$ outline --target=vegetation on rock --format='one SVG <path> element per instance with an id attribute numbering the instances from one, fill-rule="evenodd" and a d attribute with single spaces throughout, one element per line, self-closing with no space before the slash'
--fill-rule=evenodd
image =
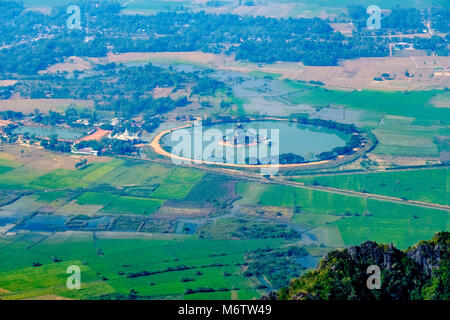
<path id="1" fill-rule="evenodd" d="M 368 241 L 358 246 L 354 246 L 347 249 L 331 251 L 321 262 L 318 269 L 307 273 L 297 279 L 292 280 L 290 284 L 278 292 L 278 299 L 309 300 L 419 300 L 425 299 L 448 300 L 450 296 L 450 275 L 449 271 L 450 259 L 450 232 L 439 232 L 430 240 L 420 242 L 404 251 L 399 250 L 391 244 L 383 245 Z M 369 276 L 366 269 L 372 265 L 377 265 L 381 271 L 381 289 L 369 289 L 366 283 Z"/>

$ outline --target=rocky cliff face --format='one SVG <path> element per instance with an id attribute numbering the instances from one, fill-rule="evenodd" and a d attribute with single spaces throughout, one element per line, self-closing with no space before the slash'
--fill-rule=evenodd
<path id="1" fill-rule="evenodd" d="M 407 252 L 407 256 L 413 260 L 417 264 L 421 267 L 423 271 L 427 276 L 431 276 L 433 270 L 438 267 L 442 259 L 445 259 L 446 255 L 448 257 L 449 246 L 444 244 L 435 244 L 437 245 L 429 244 L 422 244 L 412 249 Z"/>
<path id="2" fill-rule="evenodd" d="M 370 263 L 370 264 L 379 266 L 382 269 L 391 269 L 394 264 L 399 263 L 404 254 L 403 252 L 397 249 L 391 244 L 385 246 L 381 246 L 376 243 L 371 241 L 367 241 L 360 246 L 356 246 L 350 247 L 347 251 L 347 258 L 358 264 L 365 264 Z"/>
<path id="3" fill-rule="evenodd" d="M 351 299 L 383 299 L 394 300 L 417 299 L 450 299 L 450 232 L 442 232 L 435 235 L 431 240 L 423 241 L 404 251 L 395 248 L 392 244 L 386 245 L 381 245 L 371 241 L 343 250 L 330 251 L 321 262 L 318 269 L 291 281 L 290 285 L 279 292 L 278 297 L 282 299 L 328 299 L 332 300 Z M 367 269 L 371 264 L 379 267 L 381 271 L 381 289 L 369 289 L 366 283 L 369 276 Z"/>

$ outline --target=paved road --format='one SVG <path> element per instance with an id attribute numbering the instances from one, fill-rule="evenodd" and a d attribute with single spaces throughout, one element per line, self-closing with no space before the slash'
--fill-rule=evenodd
<path id="1" fill-rule="evenodd" d="M 265 177 L 255 172 L 249 172 L 231 169 L 222 168 L 214 166 L 200 166 L 192 164 L 181 164 L 181 166 L 200 169 L 201 170 L 228 175 L 238 178 L 267 184 L 272 184 L 285 185 L 309 190 L 313 190 L 331 193 L 377 200 L 421 207 L 426 208 L 448 211 L 450 212 L 450 206 L 411 200 L 406 200 L 396 197 L 365 193 L 342 189 L 320 186 L 316 186 L 306 185 L 300 182 L 286 180 L 282 177 L 265 178 Z M 171 165 L 175 166 L 179 164 L 175 164 L 169 160 L 151 159 L 145 159 L 128 156 L 121 156 L 123 157 Z"/>
<path id="2" fill-rule="evenodd" d="M 302 178 L 314 177 L 327 176 L 350 175 L 380 173 L 400 172 L 407 171 L 430 170 L 435 169 L 447 169 L 450 167 L 444 165 L 440 166 L 434 165 L 436 166 L 431 166 L 424 167 L 415 167 L 403 168 L 384 170 L 376 170 L 354 171 L 337 171 L 329 172 L 307 173 L 303 175 L 293 175 L 287 176 L 285 177 L 291 179 Z"/>

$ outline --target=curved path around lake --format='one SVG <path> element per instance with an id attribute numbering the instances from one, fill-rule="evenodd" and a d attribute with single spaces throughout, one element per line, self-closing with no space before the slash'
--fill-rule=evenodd
<path id="1" fill-rule="evenodd" d="M 182 126 L 166 130 L 161 132 L 155 136 L 150 145 L 155 152 L 160 155 L 168 157 L 172 159 L 188 162 L 196 164 L 202 164 L 222 166 L 244 168 L 282 168 L 305 167 L 314 167 L 318 165 L 331 164 L 335 162 L 335 160 L 326 160 L 311 162 L 303 163 L 281 164 L 263 164 L 255 165 L 245 164 L 223 163 L 201 160 L 187 158 L 171 154 L 167 151 L 161 146 L 160 141 L 164 136 L 176 130 L 192 127 L 193 124 L 188 124 Z M 250 119 L 251 121 L 262 120 L 266 120 L 289 121 L 285 119 L 273 118 L 265 118 L 263 119 Z M 343 160 L 340 157 L 339 160 Z"/>

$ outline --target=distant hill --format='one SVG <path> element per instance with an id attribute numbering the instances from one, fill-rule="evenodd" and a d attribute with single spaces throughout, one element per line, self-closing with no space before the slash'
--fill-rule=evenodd
<path id="1" fill-rule="evenodd" d="M 369 241 L 365 242 L 359 246 L 354 246 L 347 249 L 330 251 L 322 260 L 317 270 L 309 272 L 297 279 L 292 280 L 288 286 L 277 293 L 278 299 L 299 300 L 425 300 L 448 300 L 450 296 L 450 232 L 439 232 L 430 240 L 420 242 L 404 251 L 399 250 L 391 244 L 384 245 Z M 377 265 L 381 271 L 381 288 L 369 290 L 366 284 L 367 280 L 371 275 L 366 272 L 369 265 Z M 277 295 L 273 293 L 264 299 L 273 298 Z"/>

